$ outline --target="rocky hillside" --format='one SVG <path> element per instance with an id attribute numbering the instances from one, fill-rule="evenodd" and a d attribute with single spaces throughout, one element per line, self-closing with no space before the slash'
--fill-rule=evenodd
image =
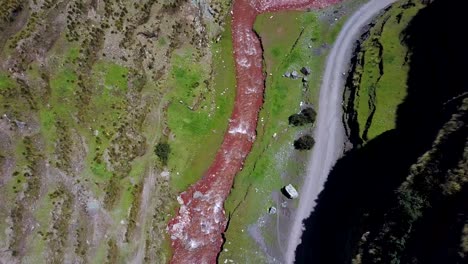
<path id="1" fill-rule="evenodd" d="M 229 39 L 221 36 L 231 1 L 143 0 L 134 1 L 94 0 L 3 0 L 0 9 L 0 193 L 0 263 L 125 263 L 144 260 L 153 263 L 164 263 L 170 253 L 167 248 L 165 230 L 178 191 L 201 175 L 183 176 L 201 150 L 209 157 L 212 151 L 202 148 L 200 139 L 209 137 L 218 140 L 211 130 L 223 130 L 224 124 L 216 120 L 227 120 L 225 102 L 232 93 L 220 93 L 229 88 L 233 91 L 232 77 L 223 71 L 231 72 L 228 59 L 231 55 Z M 154 153 L 158 142 L 170 148 L 163 159 Z M 217 75 L 213 71 L 212 61 L 219 61 Z M 198 134 L 192 136 L 194 123 L 199 129 Z M 197 161 L 201 171 L 205 165 L 202 161 Z"/>

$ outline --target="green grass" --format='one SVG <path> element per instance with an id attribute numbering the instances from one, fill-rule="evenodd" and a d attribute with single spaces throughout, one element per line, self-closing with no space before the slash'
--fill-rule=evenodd
<path id="1" fill-rule="evenodd" d="M 112 63 L 103 62 L 101 61 L 94 66 L 95 76 L 103 76 L 104 86 L 107 89 L 111 90 L 115 89 L 126 92 L 127 88 L 127 82 L 128 68 Z"/>
<path id="2" fill-rule="evenodd" d="M 165 46 L 167 43 L 167 41 L 165 37 L 163 36 L 161 36 L 158 40 L 158 44 L 161 46 Z"/>
<path id="3" fill-rule="evenodd" d="M 193 100 L 198 94 L 203 84 L 202 82 L 207 75 L 206 70 L 201 64 L 194 60 L 194 54 L 195 50 L 189 49 L 185 49 L 184 53 L 174 56 L 172 64 L 173 66 L 171 73 L 172 83 L 175 89 L 174 94 L 175 99 L 181 100 L 186 102 L 187 104 L 191 105 Z"/>
<path id="4" fill-rule="evenodd" d="M 128 88 L 127 79 L 129 70 L 122 66 L 116 64 L 100 61 L 92 68 L 92 76 L 91 80 L 94 85 L 89 103 L 86 107 L 87 111 L 85 116 L 89 129 L 80 128 L 82 134 L 86 136 L 89 151 L 86 160 L 87 167 L 85 170 L 85 175 L 92 180 L 99 182 L 106 182 L 112 177 L 112 173 L 107 167 L 106 162 L 98 162 L 93 159 L 97 156 L 101 157 L 104 150 L 110 146 L 111 137 L 122 122 L 121 118 L 125 116 L 126 104 L 126 92 Z"/>
<path id="5" fill-rule="evenodd" d="M 99 163 L 93 162 L 90 167 L 93 174 L 94 175 L 102 179 L 109 179 L 112 175 L 112 174 L 107 168 L 106 164 L 104 163 Z"/>
<path id="6" fill-rule="evenodd" d="M 7 74 L 2 72 L 0 72 L 0 91 L 4 90 L 5 89 L 9 88 L 15 85 L 14 81 L 9 78 Z"/>
<path id="7" fill-rule="evenodd" d="M 53 109 L 51 108 L 43 107 L 38 111 L 40 124 L 41 133 L 44 137 L 46 140 L 46 152 L 49 153 L 53 153 L 54 151 L 54 143 L 57 137 L 56 134 L 56 129 L 55 125 L 56 119 L 56 115 Z"/>
<path id="8" fill-rule="evenodd" d="M 357 103 L 358 119 L 360 129 L 363 130 L 370 112 L 369 103 L 371 90 L 375 88 L 376 96 L 375 101 L 376 109 L 368 135 L 369 140 L 395 127 L 397 106 L 404 100 L 406 95 L 407 85 L 406 86 L 409 68 L 405 61 L 405 57 L 408 51 L 401 38 L 403 32 L 413 17 L 423 5 L 419 4 L 413 7 L 406 9 L 400 7 L 401 4 L 395 4 L 383 17 L 390 17 L 385 24 L 380 38 L 376 33 L 375 28 L 380 28 L 383 20 L 379 21 L 374 29 L 372 29 L 370 38 L 363 43 L 364 51 L 365 52 L 363 74 L 360 89 L 361 89 L 360 96 Z M 378 49 L 373 45 L 371 41 L 374 35 L 383 46 L 383 57 L 382 55 L 384 73 L 378 83 L 377 80 L 380 76 L 378 66 Z M 402 14 L 399 24 L 396 17 Z"/>
<path id="9" fill-rule="evenodd" d="M 71 47 L 69 47 L 65 56 L 70 62 L 73 62 L 77 60 L 80 54 L 79 50 L 81 50 L 76 46 L 71 45 Z"/>
<path id="10" fill-rule="evenodd" d="M 132 194 L 133 186 L 128 178 L 121 181 L 120 184 L 124 189 L 122 190 L 122 194 L 118 203 L 116 207 L 115 206 L 116 210 L 113 211 L 113 219 L 117 219 L 118 224 L 120 225 L 120 221 L 123 220 L 127 221 L 127 216 L 131 206 L 134 199 L 134 197 Z"/>
<path id="11" fill-rule="evenodd" d="M 47 109 L 43 109 L 43 111 L 40 111 L 39 116 L 39 118 L 41 122 L 41 129 L 44 129 L 45 131 L 49 131 L 53 128 L 55 121 L 55 116 L 53 112 L 53 111 Z"/>
<path id="12" fill-rule="evenodd" d="M 44 253 L 47 247 L 46 243 L 48 243 L 44 240 L 44 236 L 39 235 L 39 232 L 46 234 L 52 221 L 52 212 L 54 208 L 52 201 L 49 196 L 50 192 L 40 200 L 38 204 L 37 208 L 34 213 L 34 218 L 40 226 L 33 231 L 34 233 L 31 239 L 30 244 L 32 247 L 28 254 L 27 258 L 31 258 L 31 262 L 33 260 L 34 263 L 46 263 L 46 258 L 37 258 Z"/>
<path id="13" fill-rule="evenodd" d="M 73 92 L 76 91 L 76 84 L 77 78 L 76 74 L 74 70 L 67 68 L 62 69 L 64 70 L 59 71 L 56 75 L 52 77 L 50 83 L 53 95 L 57 100 L 61 100 L 66 98 L 69 99 L 73 98 Z"/>
<path id="14" fill-rule="evenodd" d="M 110 144 L 111 137 L 105 135 L 112 135 L 122 122 L 120 118 L 124 116 L 126 108 L 126 97 L 129 68 L 105 61 L 98 61 L 91 70 L 89 79 L 85 84 L 90 90 L 90 99 L 87 105 L 80 105 L 78 98 L 79 87 L 78 82 L 78 74 L 79 70 L 75 62 L 79 55 L 79 48 L 72 46 L 68 48 L 60 46 L 54 49 L 59 58 L 56 62 L 50 73 L 50 96 L 47 101 L 48 105 L 40 105 L 39 118 L 41 126 L 41 133 L 46 139 L 46 148 L 50 158 L 55 151 L 55 142 L 58 136 L 56 132 L 56 123 L 59 118 L 66 127 L 76 130 L 85 140 L 88 151 L 86 159 L 86 166 L 83 173 L 83 179 L 88 179 L 100 183 L 108 181 L 112 175 L 104 162 L 97 163 L 94 158 L 102 153 Z M 85 123 L 77 124 L 78 109 L 83 110 Z M 94 190 L 97 195 L 102 194 L 102 188 L 95 186 Z M 98 137 L 93 134 L 98 131 Z"/>
<path id="15" fill-rule="evenodd" d="M 79 88 L 77 84 L 77 66 L 73 63 L 79 54 L 76 46 L 69 49 L 62 48 L 57 50 L 64 55 L 57 64 L 63 64 L 63 67 L 59 67 L 53 70 L 50 76 L 51 97 L 49 101 L 50 107 L 42 107 L 39 113 L 42 133 L 48 140 L 50 152 L 54 152 L 55 130 L 55 122 L 58 117 L 64 121 L 67 127 L 76 129 L 79 134 L 85 139 L 88 151 L 86 159 L 86 165 L 83 175 L 83 179 L 89 179 L 98 183 L 102 183 L 108 180 L 112 175 L 104 163 L 98 163 L 93 160 L 97 153 L 97 147 L 101 152 L 110 145 L 110 139 L 104 133 L 112 135 L 116 127 L 112 126 L 114 122 L 118 125 L 122 122 L 119 119 L 125 111 L 128 69 L 119 65 L 102 61 L 97 62 L 92 69 L 89 81 L 86 85 L 91 88 L 90 92 L 91 97 L 88 105 L 78 105 L 77 94 Z M 84 111 L 85 125 L 76 123 L 78 108 Z M 98 195 L 102 195 L 102 188 L 96 186 L 93 190 Z M 99 142 L 94 134 L 96 130 L 99 135 Z"/>
<path id="16" fill-rule="evenodd" d="M 167 115 L 169 126 L 176 138 L 169 142 L 171 149 L 168 166 L 173 171 L 171 185 L 177 191 L 182 191 L 201 177 L 213 160 L 216 152 L 222 141 L 228 122 L 227 122 L 232 110 L 235 86 L 234 65 L 232 54 L 232 46 L 230 32 L 225 31 L 221 40 L 213 46 L 215 75 L 212 91 L 207 91 L 203 80 L 208 78 L 208 69 L 196 61 L 190 51 L 180 54 L 174 58 L 174 65 L 171 70 L 172 86 L 172 91 L 169 96 L 170 104 Z M 206 98 L 197 110 L 189 109 L 202 93 Z M 215 101 L 215 105 L 212 110 L 211 100 Z M 227 24 L 226 29 L 231 28 Z"/>
<path id="17" fill-rule="evenodd" d="M 90 263 L 97 264 L 99 264 L 106 263 L 107 253 L 107 247 L 108 249 L 107 243 L 103 242 L 104 243 L 100 243 L 98 247 L 96 248 L 96 252 L 90 261 Z"/>
<path id="18" fill-rule="evenodd" d="M 80 105 L 78 99 L 78 93 L 81 88 L 78 85 L 78 66 L 74 63 L 79 55 L 79 48 L 73 47 L 59 47 L 54 50 L 58 58 L 49 74 L 50 86 L 50 95 L 39 108 L 39 119 L 41 126 L 41 133 L 46 140 L 46 148 L 47 156 L 52 158 L 56 151 L 55 142 L 58 137 L 56 123 L 59 118 L 67 128 L 76 130 L 85 141 L 87 152 L 84 171 L 80 177 L 81 181 L 88 180 L 93 183 L 88 186 L 96 197 L 102 197 L 104 193 L 104 186 L 114 174 L 107 167 L 105 162 L 98 163 L 94 159 L 96 155 L 101 156 L 103 152 L 110 144 L 111 137 L 106 135 L 113 135 L 118 127 L 122 124 L 126 112 L 129 68 L 105 61 L 99 61 L 92 67 L 91 72 L 87 75 L 88 79 L 85 84 L 89 89 L 90 100 L 86 105 Z M 122 190 L 122 195 L 118 198 L 116 208 L 110 213 L 119 219 L 118 224 L 120 226 L 120 220 L 125 218 L 132 201 L 131 186 L 130 178 L 135 178 L 139 179 L 142 175 L 141 164 L 139 170 L 130 172 L 132 177 L 118 181 Z M 78 110 L 83 110 L 83 121 L 77 122 Z M 29 74 L 34 71 L 36 67 L 32 67 Z M 97 130 L 98 136 L 94 135 Z"/>

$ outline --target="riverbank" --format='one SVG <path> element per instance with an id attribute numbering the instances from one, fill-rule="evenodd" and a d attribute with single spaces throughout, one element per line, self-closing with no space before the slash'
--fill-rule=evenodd
<path id="1" fill-rule="evenodd" d="M 301 186 L 309 153 L 294 150 L 292 142 L 301 135 L 312 132 L 313 126 L 297 127 L 288 126 L 288 117 L 301 110 L 301 102 L 316 106 L 325 62 L 329 50 L 345 21 L 359 6 L 362 1 L 347 1 L 341 4 L 318 11 L 266 13 L 258 16 L 254 27 L 261 39 L 264 50 L 265 68 L 267 76 L 266 83 L 265 102 L 260 113 L 260 123 L 257 129 L 257 140 L 242 170 L 236 178 L 233 189 L 225 205 L 230 222 L 225 235 L 226 241 L 219 259 L 221 263 L 231 260 L 237 262 L 268 262 L 281 261 L 287 242 L 280 242 L 287 236 L 297 202 L 286 201 L 278 191 L 285 185 L 291 183 L 296 186 Z M 311 67 L 311 73 L 305 86 L 300 78 L 295 80 L 282 76 L 286 71 L 299 70 L 304 66 Z M 268 215 L 269 206 L 277 207 L 277 215 Z M 287 203 L 286 207 L 282 207 L 283 202 Z"/>
<path id="2" fill-rule="evenodd" d="M 252 30 L 255 17 L 261 12 L 272 11 L 277 9 L 323 7 L 328 2 L 320 1 L 291 1 L 286 5 L 282 3 L 267 1 L 256 2 L 253 7 L 250 2 L 240 0 L 234 2 L 233 13 L 232 31 L 234 43 L 234 54 L 236 61 L 236 69 L 237 91 L 233 112 L 221 147 L 217 154 L 213 163 L 202 179 L 190 187 L 177 198 L 180 208 L 177 216 L 169 222 L 168 227 L 172 242 L 173 254 L 172 263 L 194 263 L 215 263 L 223 241 L 222 235 L 227 225 L 223 208 L 223 203 L 230 191 L 234 177 L 243 166 L 246 157 L 250 151 L 256 136 L 258 113 L 263 102 L 264 78 L 262 67 L 262 49 L 256 35 Z"/>

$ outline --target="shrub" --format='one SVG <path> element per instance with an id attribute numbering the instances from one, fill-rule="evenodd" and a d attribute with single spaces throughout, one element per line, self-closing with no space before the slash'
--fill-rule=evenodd
<path id="1" fill-rule="evenodd" d="M 295 149 L 302 150 L 311 150 L 315 143 L 315 141 L 312 136 L 308 135 L 305 135 L 294 141 L 294 145 Z"/>
<path id="2" fill-rule="evenodd" d="M 314 109 L 309 107 L 302 110 L 301 113 L 297 114 L 291 115 L 288 120 L 289 120 L 289 124 L 295 126 L 302 126 L 306 124 L 314 123 L 316 118 L 316 113 Z"/>
<path id="3" fill-rule="evenodd" d="M 309 123 L 311 123 L 315 122 L 316 116 L 317 114 L 314 109 L 309 107 L 302 110 L 301 113 L 306 119 Z"/>
<path id="4" fill-rule="evenodd" d="M 167 143 L 158 143 L 155 149 L 155 153 L 159 158 L 163 164 L 163 165 L 167 165 L 168 158 L 170 153 L 170 145 Z"/>
<path id="5" fill-rule="evenodd" d="M 289 120 L 289 124 L 295 126 L 301 126 L 305 124 L 306 124 L 306 120 L 304 116 L 301 114 L 293 114 L 295 115 L 291 115 L 288 120 Z"/>

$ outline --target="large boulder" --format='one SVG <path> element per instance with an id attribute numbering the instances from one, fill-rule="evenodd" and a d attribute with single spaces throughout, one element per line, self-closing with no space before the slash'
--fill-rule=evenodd
<path id="1" fill-rule="evenodd" d="M 289 184 L 283 188 L 283 193 L 287 198 L 292 199 L 298 198 L 299 194 L 297 190 L 296 190 L 292 184 Z"/>

